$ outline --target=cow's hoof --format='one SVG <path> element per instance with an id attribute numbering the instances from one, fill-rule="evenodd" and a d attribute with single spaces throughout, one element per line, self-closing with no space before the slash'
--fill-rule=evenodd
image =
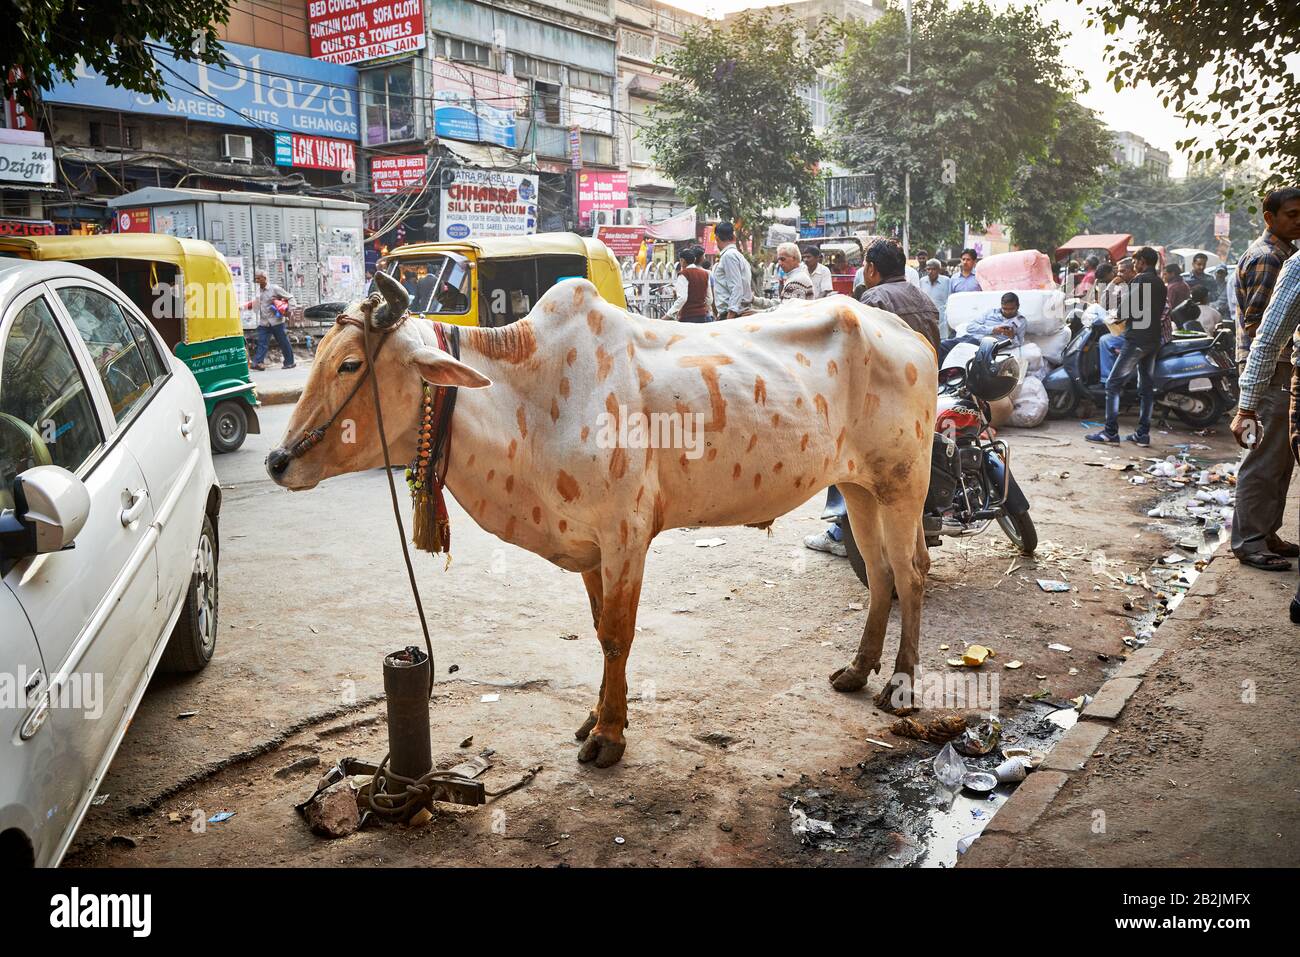
<path id="1" fill-rule="evenodd" d="M 596 733 L 587 737 L 578 753 L 578 760 L 582 763 L 594 762 L 597 767 L 604 768 L 611 766 L 620 760 L 625 750 L 625 742 L 607 739 Z"/>
<path id="2" fill-rule="evenodd" d="M 869 673 L 858 671 L 853 665 L 848 667 L 839 669 L 830 676 L 830 681 L 835 690 L 842 692 L 852 692 L 860 690 L 866 685 Z"/>
<path id="3" fill-rule="evenodd" d="M 873 699 L 874 706 L 882 711 L 900 717 L 912 714 L 920 710 L 909 703 L 905 704 L 895 698 L 895 686 L 892 682 L 887 684 Z"/>
<path id="4" fill-rule="evenodd" d="M 584 722 L 575 733 L 575 738 L 579 741 L 585 741 L 597 722 L 597 716 L 595 711 L 592 711 Z"/>

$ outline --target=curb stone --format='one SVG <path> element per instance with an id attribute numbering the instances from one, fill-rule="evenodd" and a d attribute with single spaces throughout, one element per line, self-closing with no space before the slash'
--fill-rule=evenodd
<path id="1" fill-rule="evenodd" d="M 1018 787 L 1014 793 L 997 811 L 983 833 L 988 834 L 1002 833 L 1017 834 L 1024 832 L 1039 818 L 1069 778 L 1065 772 L 1040 769 L 1034 772 Z"/>
<path id="2" fill-rule="evenodd" d="M 1048 755 L 1040 769 L 1070 772 L 1081 770 L 1094 753 L 1111 730 L 1110 724 L 1097 721 L 1080 721 L 1069 729 Z"/>
<path id="3" fill-rule="evenodd" d="M 1138 690 L 1142 679 L 1135 677 L 1112 677 L 1102 685 L 1093 700 L 1082 712 L 1082 718 L 1107 721 L 1112 721 L 1118 717 L 1130 698 Z"/>

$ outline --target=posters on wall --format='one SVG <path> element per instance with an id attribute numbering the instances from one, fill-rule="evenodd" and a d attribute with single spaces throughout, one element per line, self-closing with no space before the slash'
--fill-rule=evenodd
<path id="1" fill-rule="evenodd" d="M 310 49 L 312 58 L 339 64 L 349 64 L 421 49 L 425 46 L 424 18 L 422 0 L 310 0 L 307 6 Z"/>
<path id="2" fill-rule="evenodd" d="M 276 165 L 331 170 L 355 169 L 355 146 L 350 141 L 310 136 L 294 133 L 281 132 L 275 134 L 275 161 Z"/>
<path id="3" fill-rule="evenodd" d="M 371 188 L 374 193 L 395 193 L 410 189 L 418 189 L 422 184 L 426 173 L 427 157 L 423 154 L 399 156 L 376 156 L 371 161 Z"/>
<path id="4" fill-rule="evenodd" d="M 156 100 L 144 94 L 109 86 L 104 77 L 79 62 L 71 82 L 59 80 L 41 96 L 46 102 L 126 112 L 186 118 L 192 121 L 287 131 L 357 140 L 360 136 L 358 116 L 358 74 L 354 68 L 227 42 L 222 45 L 227 62 L 224 66 L 185 62 L 160 51 L 153 54 L 162 71 L 163 85 L 171 100 Z"/>
<path id="5" fill-rule="evenodd" d="M 577 175 L 577 207 L 579 224 L 584 226 L 589 224 L 592 210 L 616 210 L 629 208 L 629 176 L 628 172 L 600 171 L 580 171 Z"/>
<path id="6" fill-rule="evenodd" d="M 523 235 L 535 233 L 537 229 L 538 179 L 536 175 L 462 168 L 454 171 L 451 183 L 442 190 L 440 213 L 440 235 L 442 240 L 458 240 L 497 236 Z"/>
<path id="7" fill-rule="evenodd" d="M 433 86 L 435 129 L 438 136 L 457 140 L 494 143 L 508 147 L 516 147 L 516 114 L 521 104 L 523 85 L 513 77 L 468 66 L 435 59 L 428 65 Z"/>
<path id="8" fill-rule="evenodd" d="M 634 257 L 639 253 L 642 243 L 646 237 L 646 226 L 609 226 L 603 225 L 596 228 L 596 237 L 606 245 L 616 257 Z"/>
<path id="9" fill-rule="evenodd" d="M 124 208 L 116 211 L 114 219 L 117 233 L 146 233 L 151 231 L 150 210 L 146 208 Z"/>

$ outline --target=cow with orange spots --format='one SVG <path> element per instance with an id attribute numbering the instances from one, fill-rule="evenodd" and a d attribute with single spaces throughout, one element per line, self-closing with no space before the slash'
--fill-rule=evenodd
<path id="1" fill-rule="evenodd" d="M 578 730 L 579 760 L 609 767 L 624 754 L 627 719 L 627 671 L 648 547 L 663 530 L 686 526 L 767 525 L 834 483 L 842 490 L 872 585 L 863 638 L 854 659 L 830 677 L 838 691 L 859 691 L 879 667 L 894 592 L 901 606 L 901 639 L 891 678 L 874 700 L 891 711 L 891 691 L 911 681 L 917 665 L 922 603 L 929 562 L 921 526 L 929 478 L 938 363 L 931 345 L 895 316 L 843 296 L 789 304 L 759 318 L 689 325 L 636 316 L 605 302 L 585 279 L 565 280 L 548 291 L 525 319 L 504 327 L 459 329 L 459 360 L 442 349 L 434 322 L 406 320 L 407 294 L 397 282 L 377 273 L 379 294 L 353 305 L 321 343 L 306 386 L 268 468 L 276 483 L 293 490 L 310 489 L 328 477 L 384 465 L 378 437 L 345 442 L 328 430 L 306 442 L 314 427 L 341 414 L 362 422 L 374 417 L 371 387 L 357 388 L 358 377 L 374 371 L 394 462 L 413 458 L 424 382 L 457 389 L 445 476 L 448 490 L 483 529 L 584 577 L 605 670 L 597 703 Z M 362 322 L 383 342 L 367 371 Z"/>

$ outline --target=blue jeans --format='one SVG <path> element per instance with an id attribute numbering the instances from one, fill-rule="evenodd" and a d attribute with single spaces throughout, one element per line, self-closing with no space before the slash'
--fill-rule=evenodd
<path id="1" fill-rule="evenodd" d="M 1160 346 L 1159 342 L 1146 344 L 1133 342 L 1126 339 L 1106 381 L 1106 413 L 1105 432 L 1111 436 L 1118 436 L 1118 421 L 1120 402 L 1125 383 L 1136 370 L 1139 401 L 1139 419 L 1136 434 L 1144 437 L 1149 435 L 1150 423 L 1154 405 L 1154 379 L 1155 363 Z"/>
<path id="2" fill-rule="evenodd" d="M 832 511 L 840 518 L 847 516 L 847 510 L 842 496 L 837 487 L 832 485 L 827 488 L 827 497 L 824 510 Z M 831 523 L 828 528 L 828 534 L 833 541 L 840 541 L 842 536 L 839 525 L 835 519 L 830 519 Z"/>
<path id="3" fill-rule="evenodd" d="M 295 361 L 291 345 L 284 322 L 273 326 L 258 326 L 258 344 L 253 362 L 254 365 L 262 365 L 269 351 L 271 337 L 274 337 L 282 353 L 285 366 L 292 366 Z"/>
<path id="4" fill-rule="evenodd" d="M 1107 382 L 1110 372 L 1125 341 L 1122 335 L 1107 333 L 1099 339 L 1100 381 L 1103 383 Z"/>

